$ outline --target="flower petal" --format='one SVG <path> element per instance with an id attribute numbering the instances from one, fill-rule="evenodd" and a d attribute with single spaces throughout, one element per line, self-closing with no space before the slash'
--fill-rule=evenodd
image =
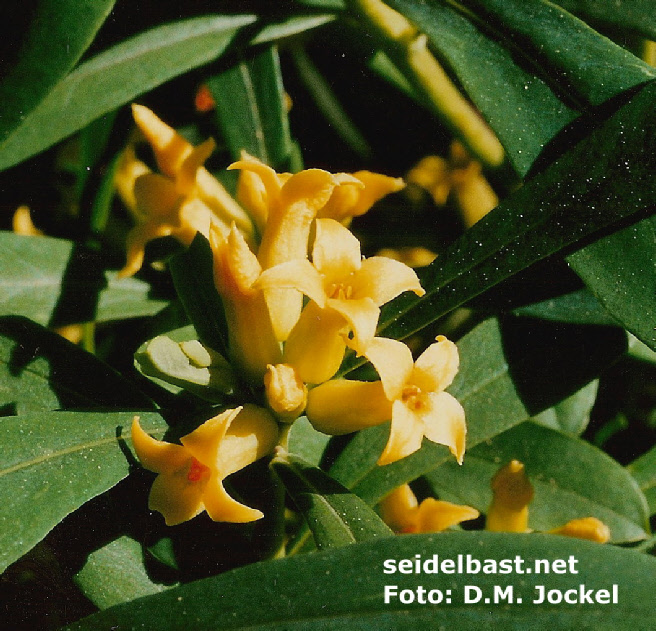
<path id="1" fill-rule="evenodd" d="M 144 257 L 146 244 L 150 241 L 156 238 L 170 235 L 172 231 L 172 227 L 168 224 L 160 224 L 152 222 L 144 224 L 138 224 L 131 229 L 127 236 L 126 247 L 127 251 L 126 256 L 126 264 L 123 269 L 119 271 L 118 278 L 123 278 L 131 276 L 138 272 L 142 268 Z"/>
<path id="2" fill-rule="evenodd" d="M 588 540 L 600 543 L 605 543 L 610 540 L 611 535 L 609 527 L 597 518 L 593 517 L 588 517 L 570 520 L 564 526 L 548 531 L 552 534 L 554 534 Z"/>
<path id="3" fill-rule="evenodd" d="M 152 437 L 143 430 L 139 423 L 139 416 L 134 416 L 131 431 L 132 440 L 135 451 L 142 465 L 147 469 L 156 473 L 173 472 L 179 470 L 190 459 L 190 455 L 185 448 L 179 445 L 157 440 Z"/>
<path id="4" fill-rule="evenodd" d="M 218 522 L 245 523 L 257 520 L 263 517 L 263 513 L 256 509 L 251 508 L 237 501 L 228 494 L 223 485 L 223 481 L 216 474 L 210 478 L 205 488 L 203 496 L 203 501 L 204 507 L 211 519 Z"/>
<path id="5" fill-rule="evenodd" d="M 176 525 L 191 519 L 200 513 L 204 507 L 202 499 L 204 488 L 207 483 L 206 479 L 201 482 L 191 482 L 187 479 L 186 468 L 178 473 L 167 473 L 161 474 L 155 479 L 149 495 L 149 509 L 160 512 L 164 516 L 166 524 L 170 526 Z"/>
<path id="6" fill-rule="evenodd" d="M 384 522 L 397 533 L 407 533 L 418 532 L 418 500 L 408 484 L 403 484 L 395 489 L 382 500 L 379 504 L 379 511 Z"/>
<path id="7" fill-rule="evenodd" d="M 158 173 L 147 173 L 136 178 L 134 186 L 134 193 L 138 213 L 148 219 L 165 220 L 175 224 L 178 220 L 177 207 L 182 198 L 172 181 Z"/>
<path id="8" fill-rule="evenodd" d="M 331 219 L 317 219 L 316 224 L 316 235 L 312 251 L 312 258 L 314 266 L 325 278 L 325 284 L 340 283 L 350 283 L 350 274 L 360 268 L 361 262 L 361 253 L 360 242 L 350 231 L 341 224 Z"/>
<path id="9" fill-rule="evenodd" d="M 219 450 L 230 425 L 240 412 L 242 408 L 236 408 L 234 409 L 229 409 L 207 420 L 192 432 L 181 438 L 181 442 L 191 456 L 195 458 L 202 464 L 215 471 L 217 466 Z"/>
<path id="10" fill-rule="evenodd" d="M 390 435 L 388 442 L 383 452 L 378 460 L 378 465 L 384 465 L 389 464 L 408 456 L 421 448 L 423 436 L 423 424 L 416 414 L 407 408 L 407 406 L 401 401 L 394 401 L 393 405 Z"/>
<path id="11" fill-rule="evenodd" d="M 318 431 L 331 435 L 341 435 L 378 425 L 390 419 L 392 414 L 392 406 L 385 396 L 380 381 L 369 382 L 335 379 L 326 382 L 309 391 L 306 415 L 312 424 Z"/>
<path id="12" fill-rule="evenodd" d="M 432 498 L 426 498 L 420 505 L 418 511 L 418 532 L 422 533 L 441 532 L 464 521 L 475 519 L 480 515 L 479 511 L 474 508 L 464 505 L 458 505 L 453 503 Z"/>
<path id="13" fill-rule="evenodd" d="M 424 433 L 429 440 L 436 443 L 446 445 L 457 459 L 459 464 L 462 464 L 465 450 L 466 427 L 464 410 L 459 402 L 450 394 L 443 392 L 439 393 L 430 393 L 426 395 L 430 401 L 429 409 L 421 416 L 425 426 Z"/>
<path id="14" fill-rule="evenodd" d="M 325 306 L 337 312 L 345 318 L 351 331 L 353 331 L 354 337 L 350 345 L 360 354 L 370 343 L 374 338 L 380 312 L 379 308 L 375 304 L 370 298 L 363 298 L 358 300 L 348 299 L 328 299 Z"/>
<path id="15" fill-rule="evenodd" d="M 373 365 L 380 376 L 386 395 L 390 401 L 401 399 L 403 387 L 407 384 L 413 370 L 413 359 L 410 349 L 402 342 L 387 338 L 375 337 L 368 345 L 363 354 Z"/>
<path id="16" fill-rule="evenodd" d="M 366 296 L 371 298 L 380 307 L 405 291 L 412 291 L 420 297 L 425 293 L 414 270 L 403 263 L 389 258 L 381 257 L 372 257 L 362 261 L 360 268 L 354 273 L 351 282 L 354 299 Z"/>
<path id="17" fill-rule="evenodd" d="M 184 158 L 176 175 L 176 187 L 180 194 L 188 195 L 194 192 L 196 184 L 197 174 L 199 170 L 215 149 L 216 143 L 212 138 L 208 138 L 206 141 L 192 148 L 191 152 Z"/>
<path id="18" fill-rule="evenodd" d="M 288 288 L 292 288 L 302 292 L 321 307 L 325 306 L 326 297 L 321 276 L 310 262 L 305 259 L 297 259 L 280 264 L 263 271 L 253 287 L 266 290 Z"/>
<path id="19" fill-rule="evenodd" d="M 447 388 L 453 381 L 459 366 L 459 356 L 457 346 L 443 336 L 437 336 L 437 342 L 430 345 L 416 360 L 411 380 L 413 384 L 417 386 L 424 392 L 440 392 Z"/>
<path id="20" fill-rule="evenodd" d="M 237 169 L 250 171 L 258 175 L 266 191 L 269 200 L 269 204 L 279 196 L 284 180 L 270 167 L 253 156 L 242 150 L 241 159 L 229 165 L 226 170 L 233 170 Z"/>

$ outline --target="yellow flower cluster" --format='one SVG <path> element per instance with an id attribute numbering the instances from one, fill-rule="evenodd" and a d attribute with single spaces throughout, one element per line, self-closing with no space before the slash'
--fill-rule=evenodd
<path id="1" fill-rule="evenodd" d="M 271 424 L 292 422 L 304 412 L 317 430 L 333 435 L 352 432 L 391 420 L 390 438 L 378 464 L 389 464 L 420 449 L 423 437 L 448 446 L 461 463 L 465 448 L 465 420 L 462 406 L 445 391 L 458 371 L 457 347 L 441 335 L 414 363 L 410 350 L 400 341 L 375 337 L 381 306 L 407 290 L 421 296 L 424 292 L 414 271 L 402 262 L 381 256 L 363 258 L 358 240 L 347 227 L 352 217 L 364 214 L 378 199 L 405 186 L 401 180 L 365 171 L 350 174 L 308 169 L 295 174 L 279 173 L 248 154 L 227 168 L 240 170 L 235 202 L 202 166 L 213 146 L 210 140 L 195 148 L 143 106 L 133 106 L 135 120 L 152 147 L 162 174 L 153 173 L 128 150 L 116 183 L 128 205 L 132 204 L 138 223 L 128 237 L 128 260 L 122 275 L 134 274 L 142 264 L 145 242 L 165 233 L 188 245 L 198 231 L 209 239 L 213 254 L 215 287 L 221 297 L 227 323 L 229 360 L 236 374 L 254 393 L 262 392 L 268 409 L 249 405 L 222 413 L 182 439 L 182 447 L 145 437 L 135 422 L 135 448 L 144 466 L 160 474 L 151 493 L 150 507 L 163 513 L 170 524 L 186 520 L 204 509 L 215 520 L 246 521 L 260 517 L 255 510 L 239 505 L 223 491 L 222 478 L 273 450 L 277 438 Z M 349 347 L 372 363 L 381 378 L 374 383 L 334 378 Z M 221 446 L 240 419 L 249 419 L 248 451 L 226 464 Z M 241 430 L 231 439 L 235 455 L 242 436 Z M 204 446 L 201 440 L 210 440 L 212 448 Z"/>

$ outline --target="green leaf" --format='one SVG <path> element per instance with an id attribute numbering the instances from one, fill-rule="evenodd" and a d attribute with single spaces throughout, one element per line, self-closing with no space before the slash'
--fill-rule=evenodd
<path id="1" fill-rule="evenodd" d="M 432 46 L 446 63 L 497 135 L 506 150 L 509 160 L 520 175 L 525 175 L 543 148 L 561 129 L 576 117 L 577 111 L 556 95 L 549 85 L 528 68 L 519 65 L 513 52 L 504 46 L 447 3 L 430 0 L 421 3 L 416 0 L 390 0 L 389 4 L 407 17 L 427 35 Z"/>
<path id="2" fill-rule="evenodd" d="M 198 233 L 189 248 L 177 254 L 170 260 L 169 267 L 178 296 L 202 343 L 227 357 L 227 327 L 223 305 L 214 284 L 213 255 L 208 240 Z"/>
<path id="3" fill-rule="evenodd" d="M 590 132 L 550 166 L 527 183 L 469 230 L 432 264 L 419 272 L 426 294 L 423 298 L 402 296 L 382 308 L 379 330 L 387 337 L 404 338 L 514 274 L 551 255 L 579 245 L 603 228 L 608 229 L 623 220 L 629 222 L 654 211 L 653 200 L 656 196 L 656 180 L 653 176 L 656 156 L 649 148 L 656 142 L 656 120 L 652 114 L 656 95 L 656 83 L 649 83 L 601 124 L 591 130 L 577 127 L 579 133 Z M 341 369 L 347 372 L 364 361 L 353 357 Z"/>
<path id="4" fill-rule="evenodd" d="M 497 35 L 505 39 L 505 44 L 512 48 L 519 47 L 522 55 L 530 61 L 535 72 L 545 80 L 556 84 L 558 93 L 579 101 L 583 106 L 600 104 L 626 90 L 656 77 L 656 70 L 610 40 L 598 33 L 582 21 L 546 0 L 463 0 L 461 4 L 470 9 L 490 27 L 497 31 Z"/>
<path id="5" fill-rule="evenodd" d="M 43 412 L 36 415 L 3 418 L 0 427 L 1 440 L 4 447 L 0 461 L 1 494 L 0 511 L 0 566 L 1 570 L 24 554 L 43 538 L 61 520 L 88 500 L 106 491 L 127 476 L 131 463 L 123 450 L 131 432 L 122 430 L 130 424 L 134 413 Z M 167 427 L 162 419 L 157 413 L 140 414 L 143 430 L 150 431 Z"/>
<path id="6" fill-rule="evenodd" d="M 582 327 L 550 324 L 538 321 L 509 319 L 501 324 L 493 318 L 480 324 L 458 342 L 460 370 L 449 390 L 464 406 L 467 422 L 467 445 L 468 449 L 499 434 L 563 400 L 599 374 L 601 370 L 626 351 L 626 337 L 622 331 L 603 327 Z M 389 427 L 384 425 L 358 432 L 337 458 L 330 470 L 332 476 L 372 505 L 376 503 L 397 486 L 415 479 L 451 459 L 446 448 L 425 440 L 421 450 L 393 464 L 379 467 L 375 464 L 389 436 Z"/>
<path id="7" fill-rule="evenodd" d="M 365 502 L 338 483 L 320 469 L 291 454 L 278 453 L 271 462 L 272 467 L 282 481 L 288 493 L 299 511 L 303 514 L 313 535 L 316 545 L 320 549 L 339 547 L 369 540 L 375 538 L 393 536 L 393 532 L 384 524 L 380 518 Z"/>
<path id="8" fill-rule="evenodd" d="M 541 425 L 574 436 L 580 436 L 588 425 L 591 410 L 595 403 L 599 384 L 599 380 L 594 380 L 577 392 L 554 406 L 536 415 L 532 420 Z"/>
<path id="9" fill-rule="evenodd" d="M 555 321 L 583 324 L 612 325 L 617 324 L 616 320 L 612 318 L 590 291 L 584 288 L 576 291 L 535 303 L 519 307 L 513 310 L 516 315 L 534 317 Z M 580 251 L 585 252 L 586 248 Z"/>
<path id="10" fill-rule="evenodd" d="M 626 328 L 653 350 L 656 349 L 656 221 L 653 217 L 614 233 L 567 257 L 567 261 L 607 310 Z"/>
<path id="11" fill-rule="evenodd" d="M 153 315 L 166 305 L 166 301 L 150 297 L 150 285 L 134 278 L 118 280 L 115 273 L 104 273 L 102 258 L 96 253 L 72 242 L 48 237 L 28 237 L 0 231 L 0 315 L 23 315 L 43 325 L 55 326 L 90 321 L 103 321 Z"/>
<path id="12" fill-rule="evenodd" d="M 5 169 L 43 150 L 104 114 L 174 77 L 219 57 L 225 50 L 241 28 L 254 22 L 255 15 L 199 17 L 157 27 L 122 42 L 82 64 L 61 81 L 0 146 L 0 169 Z"/>
<path id="13" fill-rule="evenodd" d="M 8 316 L 0 319 L 0 409 L 4 415 L 53 410 L 62 408 L 75 409 L 126 409 L 153 410 L 153 403 L 131 383 L 97 358 L 57 335 L 24 318 Z"/>
<path id="14" fill-rule="evenodd" d="M 432 535 L 400 536 L 360 545 L 252 565 L 98 613 L 66 628 L 70 631 L 141 627 L 156 631 L 221 629 L 225 631 L 348 629 L 410 629 L 417 630 L 490 628 L 490 620 L 497 631 L 543 631 L 546 621 L 552 631 L 615 631 L 647 629 L 654 615 L 653 586 L 656 581 L 656 560 L 633 551 L 550 535 L 455 532 Z M 535 560 L 562 561 L 559 571 L 573 563 L 572 572 L 531 575 L 479 573 L 384 574 L 384 561 L 414 560 L 418 554 L 421 561 L 453 559 L 493 560 L 498 572 L 499 562 L 504 559 L 510 568 L 516 557 L 524 561 L 520 569 L 545 569 Z M 535 585 L 544 585 L 546 590 L 593 589 L 609 589 L 618 586 L 618 603 L 610 605 L 588 604 L 534 604 Z M 417 592 L 418 586 L 450 592 L 450 602 L 445 599 L 438 607 L 420 603 L 402 604 L 397 597 L 384 604 L 385 585 Z M 464 585 L 478 586 L 486 597 L 493 598 L 496 586 L 503 591 L 509 586 L 521 603 L 464 603 Z"/>
<path id="15" fill-rule="evenodd" d="M 306 417 L 304 416 L 294 421 L 290 429 L 288 436 L 288 449 L 292 454 L 313 465 L 319 466 L 324 452 L 331 437 L 314 429 Z"/>
<path id="16" fill-rule="evenodd" d="M 75 582 L 87 598 L 101 610 L 137 598 L 162 592 L 171 587 L 152 582 L 144 567 L 142 545 L 129 537 L 123 536 L 90 554 L 84 566 L 74 577 Z"/>
<path id="17" fill-rule="evenodd" d="M 555 0 L 557 4 L 569 11 L 578 15 L 584 19 L 602 23 L 606 26 L 617 28 L 640 34 L 649 39 L 656 40 L 656 17 L 652 0 L 615 0 L 611 2 L 606 2 L 602 0 Z"/>
<path id="18" fill-rule="evenodd" d="M 485 513 L 492 499 L 490 480 L 501 466 L 513 459 L 523 462 L 536 492 L 529 508 L 529 528 L 546 531 L 563 525 L 572 519 L 592 516 L 602 520 L 610 529 L 613 542 L 636 541 L 647 537 L 648 517 L 644 498 L 633 478 L 614 460 L 597 448 L 577 438 L 528 422 L 511 429 L 469 450 L 462 466 L 448 462 L 426 476 L 435 493 L 449 500 L 469 504 Z"/>
<path id="19" fill-rule="evenodd" d="M 60 80 L 72 69 L 93 40 L 96 33 L 112 9 L 116 0 L 41 0 L 34 4 L 30 23 L 14 63 L 5 74 L 0 85 L 0 140 L 4 140 L 14 128 L 18 126 Z"/>
<path id="20" fill-rule="evenodd" d="M 236 64 L 206 82 L 215 99 L 217 120 L 233 159 L 238 160 L 243 149 L 278 170 L 287 170 L 292 147 L 287 113 L 284 103 L 284 91 L 278 54 L 276 46 L 268 46 L 246 58 L 242 57 Z"/>
<path id="21" fill-rule="evenodd" d="M 651 516 L 656 513 L 656 447 L 653 448 L 635 460 L 627 466 L 627 469 L 634 478 L 647 499 Z"/>

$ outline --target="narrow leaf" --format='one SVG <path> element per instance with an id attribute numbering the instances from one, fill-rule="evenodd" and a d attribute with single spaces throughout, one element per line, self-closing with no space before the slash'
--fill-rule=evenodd
<path id="1" fill-rule="evenodd" d="M 0 508 L 0 569 L 2 570 L 29 550 L 66 516 L 87 501 L 112 487 L 128 474 L 131 463 L 124 452 L 126 440 L 130 438 L 129 426 L 133 412 L 109 413 L 51 412 L 34 415 L 3 418 L 0 424 L 0 435 L 4 448 L 0 460 L 1 497 Z M 155 413 L 140 414 L 142 426 L 147 432 L 166 427 L 162 418 Z"/>
<path id="2" fill-rule="evenodd" d="M 638 458 L 628 465 L 627 469 L 635 479 L 647 499 L 651 516 L 656 513 L 656 447 L 653 448 Z"/>

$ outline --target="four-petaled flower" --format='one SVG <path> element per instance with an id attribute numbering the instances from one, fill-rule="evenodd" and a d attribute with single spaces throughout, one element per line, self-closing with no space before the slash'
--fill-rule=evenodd
<path id="1" fill-rule="evenodd" d="M 414 363 L 409 348 L 401 342 L 384 338 L 374 338 L 363 353 L 375 367 L 380 377 L 380 382 L 367 382 L 336 379 L 310 390 L 306 412 L 308 418 L 317 430 L 330 434 L 343 434 L 379 424 L 391 418 L 390 438 L 378 461 L 380 465 L 392 463 L 413 453 L 420 448 L 424 436 L 433 442 L 446 445 L 461 464 L 464 456 L 466 429 L 464 409 L 455 398 L 444 391 L 452 382 L 458 369 L 459 361 L 457 346 L 442 336 L 438 336 L 437 341 L 428 347 Z"/>
<path id="2" fill-rule="evenodd" d="M 359 241 L 341 224 L 331 219 L 316 219 L 316 234 L 312 250 L 312 264 L 306 258 L 290 261 L 264 271 L 257 283 L 261 288 L 295 288 L 311 298 L 288 337 L 284 352 L 284 361 L 294 367 L 306 383 L 322 383 L 334 375 L 342 361 L 346 345 L 344 334 L 351 330 L 354 337 L 352 343 L 355 349 L 362 353 L 374 336 L 381 306 L 403 292 L 410 290 L 421 296 L 425 293 L 415 272 L 403 263 L 383 257 L 362 258 Z"/>
<path id="3" fill-rule="evenodd" d="M 140 427 L 138 417 L 134 418 L 132 426 L 132 440 L 137 455 L 145 468 L 158 474 L 150 491 L 149 508 L 159 512 L 164 516 L 167 525 L 175 525 L 189 520 L 205 510 L 213 521 L 241 523 L 257 520 L 263 516 L 260 511 L 242 504 L 229 495 L 222 484 L 225 478 L 270 453 L 278 440 L 278 427 L 270 413 L 263 409 L 250 404 L 239 408 L 227 410 L 203 423 L 195 430 L 180 439 L 181 445 L 155 440 Z"/>

